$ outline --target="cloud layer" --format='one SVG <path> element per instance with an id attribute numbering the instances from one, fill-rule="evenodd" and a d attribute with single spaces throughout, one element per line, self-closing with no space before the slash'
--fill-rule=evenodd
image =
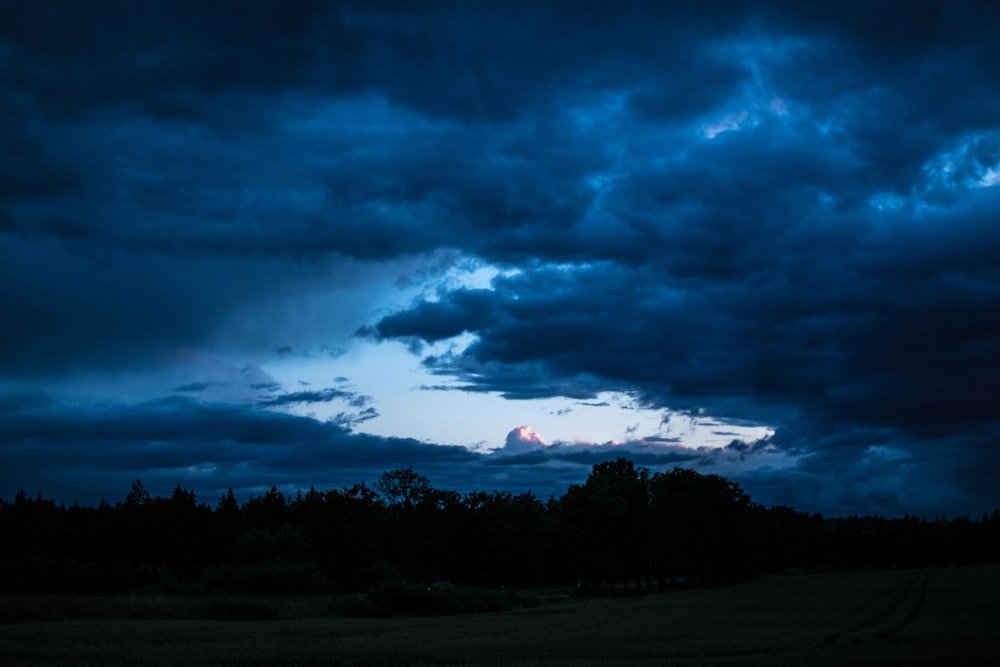
<path id="1" fill-rule="evenodd" d="M 0 397 L 11 409 L 0 451 L 9 472 L 0 493 L 77 473 L 46 471 L 54 451 L 101 470 L 115 457 L 177 474 L 214 460 L 212 489 L 227 469 L 248 488 L 286 470 L 318 470 L 338 484 L 396 464 L 458 465 L 473 479 L 534 478 L 516 457 L 491 457 L 358 432 L 378 414 L 377 400 L 344 388 L 282 388 L 261 370 L 257 389 L 223 394 L 242 380 L 236 371 L 175 373 L 180 355 L 227 359 L 236 368 L 314 351 L 385 341 L 406 342 L 449 387 L 516 400 L 560 396 L 589 401 L 605 390 L 631 393 L 647 406 L 770 425 L 778 432 L 763 445 L 737 444 L 713 456 L 660 444 L 654 459 L 721 466 L 770 500 L 826 511 L 978 511 L 1000 505 L 992 478 L 1000 466 L 1000 223 L 1000 10 L 988 3 L 709 3 L 677 6 L 637 3 L 565 3 L 396 7 L 374 3 L 146 3 L 140 8 L 72 3 L 0 9 L 0 167 Z M 505 448 L 527 462 L 544 459 L 576 482 L 594 447 L 547 446 L 514 429 Z M 84 377 L 109 385 L 121 374 L 146 374 L 161 393 L 128 401 L 78 389 Z M 462 261 L 497 271 L 487 286 L 442 282 L 411 301 L 414 283 L 431 284 Z M 313 446 L 259 447 L 240 434 L 281 423 Z M 342 420 L 324 424 L 280 410 L 346 401 Z M 56 395 L 70 379 L 77 383 L 73 399 Z M 429 348 L 462 335 L 471 345 Z M 365 455 L 333 475 L 334 462 Z"/>

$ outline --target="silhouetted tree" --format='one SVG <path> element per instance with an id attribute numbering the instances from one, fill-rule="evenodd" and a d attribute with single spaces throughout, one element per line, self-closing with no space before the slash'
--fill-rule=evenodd
<path id="1" fill-rule="evenodd" d="M 455 567 L 464 582 L 492 586 L 507 585 L 519 586 L 541 584 L 545 581 L 545 568 L 549 536 L 546 507 L 532 493 L 512 494 L 495 491 L 491 493 L 476 492 L 468 493 L 462 501 L 463 515 L 454 547 L 458 555 Z"/>
<path id="2" fill-rule="evenodd" d="M 220 516 L 235 516 L 239 511 L 239 506 L 232 488 L 230 487 L 227 491 L 221 498 L 217 506 L 216 511 Z"/>
<path id="3" fill-rule="evenodd" d="M 384 472 L 374 484 L 375 488 L 389 507 L 400 507 L 408 509 L 417 505 L 432 488 L 429 479 L 415 472 L 412 465 L 404 469 L 397 469 Z"/>
<path id="4" fill-rule="evenodd" d="M 256 496 L 251 495 L 241 508 L 242 515 L 249 528 L 279 529 L 287 521 L 288 506 L 284 495 L 275 485 L 262 496 Z"/>
<path id="5" fill-rule="evenodd" d="M 151 498 L 150 494 L 140 479 L 136 479 L 125 499 L 125 506 L 129 508 L 143 508 L 149 505 Z"/>
<path id="6" fill-rule="evenodd" d="M 668 472 L 654 474 L 650 482 L 652 514 L 657 533 L 658 569 L 672 575 L 692 577 L 697 581 L 726 582 L 746 576 L 749 559 L 747 535 L 750 525 L 752 501 L 739 485 L 716 475 L 702 475 L 691 469 L 676 468 Z"/>
<path id="7" fill-rule="evenodd" d="M 315 525 L 314 539 L 321 564 L 325 567 L 329 578 L 342 589 L 355 591 L 367 589 L 370 585 L 382 579 L 401 576 L 387 561 L 386 548 L 387 521 L 384 512 L 385 508 L 375 492 L 362 483 L 350 487 L 324 493 L 324 503 L 321 523 Z"/>
<path id="8" fill-rule="evenodd" d="M 624 585 L 628 580 L 636 581 L 649 574 L 649 529 L 648 470 L 635 467 L 633 462 L 625 458 L 594 465 L 585 485 L 571 485 L 561 502 L 562 514 L 571 527 L 571 539 L 576 541 L 585 575 L 596 583 L 604 580 L 613 585 Z"/>

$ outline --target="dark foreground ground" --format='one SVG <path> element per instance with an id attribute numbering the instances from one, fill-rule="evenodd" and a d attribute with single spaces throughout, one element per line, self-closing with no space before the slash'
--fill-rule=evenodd
<path id="1" fill-rule="evenodd" d="M 677 592 L 623 599 L 569 600 L 550 593 L 542 607 L 501 613 L 435 618 L 345 619 L 326 616 L 326 599 L 294 598 L 266 602 L 278 610 L 278 619 L 259 621 L 190 620 L 204 612 L 204 600 L 154 597 L 87 598 L 23 596 L 0 596 L 0 665 L 390 665 L 1000 665 L 1000 566 L 922 570 L 772 576 L 731 588 Z"/>

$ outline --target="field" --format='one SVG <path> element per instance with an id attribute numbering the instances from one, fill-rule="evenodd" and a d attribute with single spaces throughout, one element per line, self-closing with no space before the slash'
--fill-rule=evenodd
<path id="1" fill-rule="evenodd" d="M 771 576 L 732 588 L 688 591 L 621 599 L 574 600 L 547 593 L 542 607 L 501 613 L 432 618 L 346 619 L 326 616 L 326 599 L 238 600 L 235 609 L 267 609 L 278 618 L 258 621 L 206 620 L 206 615 L 219 614 L 218 601 L 194 598 L 121 597 L 95 598 L 0 596 L 0 665 L 457 665 L 808 665 L 994 665 L 1000 662 L 1000 566 L 922 570 Z"/>

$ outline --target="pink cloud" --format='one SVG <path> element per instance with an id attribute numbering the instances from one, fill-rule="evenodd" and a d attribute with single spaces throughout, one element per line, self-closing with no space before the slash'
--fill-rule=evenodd
<path id="1" fill-rule="evenodd" d="M 505 450 L 512 452 L 522 452 L 533 451 L 545 446 L 546 444 L 542 436 L 538 433 L 531 431 L 530 425 L 522 425 L 510 431 L 507 435 L 505 445 Z"/>

